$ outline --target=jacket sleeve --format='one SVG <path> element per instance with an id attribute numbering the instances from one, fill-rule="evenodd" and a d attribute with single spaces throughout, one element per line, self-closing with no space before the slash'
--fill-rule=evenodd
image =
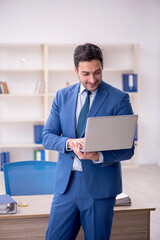
<path id="1" fill-rule="evenodd" d="M 65 137 L 61 136 L 62 131 L 61 130 L 61 124 L 59 111 L 60 106 L 59 99 L 59 93 L 57 92 L 56 96 L 53 102 L 51 110 L 48 118 L 44 127 L 42 138 L 42 144 L 45 149 L 50 150 L 58 151 L 62 153 L 64 153 L 66 150 L 66 142 L 68 139 L 68 137 Z"/>
<path id="2" fill-rule="evenodd" d="M 102 151 L 103 157 L 103 163 L 99 165 L 102 167 L 104 167 L 117 162 L 124 160 L 129 160 L 134 154 L 134 142 L 133 145 L 131 149 L 116 150 L 108 151 Z M 124 94 L 122 98 L 117 107 L 116 114 L 117 115 L 128 115 L 133 114 L 133 112 L 130 101 L 129 95 L 127 93 L 125 94 Z"/>

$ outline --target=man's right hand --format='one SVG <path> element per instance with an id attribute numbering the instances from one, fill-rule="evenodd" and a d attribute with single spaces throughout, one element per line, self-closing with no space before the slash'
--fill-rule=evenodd
<path id="1" fill-rule="evenodd" d="M 77 146 L 78 145 L 80 149 L 83 149 L 84 142 L 84 138 L 79 138 L 75 139 L 71 138 L 67 140 L 67 148 L 70 149 L 68 148 L 72 149 L 72 147 L 76 145 Z"/>

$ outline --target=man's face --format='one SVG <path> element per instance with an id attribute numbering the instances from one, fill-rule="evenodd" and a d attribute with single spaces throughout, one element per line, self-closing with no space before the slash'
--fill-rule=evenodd
<path id="1" fill-rule="evenodd" d="M 78 76 L 80 81 L 87 90 L 91 91 L 95 91 L 99 86 L 102 80 L 102 66 L 100 61 L 96 59 L 91 61 L 87 61 L 79 62 L 78 70 L 75 66 L 75 71 Z"/>

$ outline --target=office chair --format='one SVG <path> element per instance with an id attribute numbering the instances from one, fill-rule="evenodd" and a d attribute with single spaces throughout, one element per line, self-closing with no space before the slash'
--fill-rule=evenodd
<path id="1" fill-rule="evenodd" d="M 54 181 L 55 171 L 57 163 L 56 162 L 42 161 L 20 161 L 22 162 L 18 162 L 8 163 L 4 164 L 4 177 L 6 193 L 12 196 L 23 195 L 36 195 L 53 194 L 54 192 Z"/>

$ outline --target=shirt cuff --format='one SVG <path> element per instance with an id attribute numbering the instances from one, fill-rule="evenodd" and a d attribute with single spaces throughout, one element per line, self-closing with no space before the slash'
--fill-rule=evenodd
<path id="1" fill-rule="evenodd" d="M 66 152 L 67 151 L 72 151 L 72 148 L 68 148 L 67 146 L 69 145 L 67 144 L 69 139 L 66 141 Z"/>
<path id="2" fill-rule="evenodd" d="M 91 161 L 95 164 L 99 164 L 103 163 L 104 160 L 102 152 L 97 152 L 99 156 L 99 160 L 97 161 Z"/>

